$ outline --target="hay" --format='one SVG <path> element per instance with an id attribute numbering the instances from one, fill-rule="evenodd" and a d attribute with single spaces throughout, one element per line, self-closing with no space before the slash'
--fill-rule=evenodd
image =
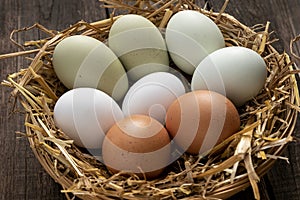
<path id="1" fill-rule="evenodd" d="M 298 60 L 300 60 L 300 56 L 298 55 L 294 52 L 294 48 L 293 48 L 295 43 L 299 41 L 300 41 L 300 34 L 298 35 L 294 38 L 291 40 L 290 45 L 290 51 L 292 56 Z"/>
<path id="2" fill-rule="evenodd" d="M 22 51 L 4 55 L 0 55 L 0 59 L 18 56 L 31 55 L 35 56 L 28 67 L 8 76 L 1 84 L 12 88 L 12 96 L 20 102 L 26 112 L 25 121 L 26 132 L 30 145 L 38 160 L 49 174 L 62 186 L 67 198 L 72 194 L 84 199 L 187 199 L 192 197 L 196 199 L 222 199 L 227 198 L 251 185 L 256 199 L 260 199 L 257 183 L 262 175 L 266 173 L 277 159 L 287 159 L 279 155 L 287 144 L 293 140 L 292 134 L 299 109 L 299 96 L 295 76 L 296 70 L 288 55 L 284 53 L 280 54 L 272 46 L 272 42 L 277 41 L 270 38 L 269 22 L 265 25 L 257 25 L 253 27 L 247 27 L 228 14 L 224 13 L 228 0 L 219 13 L 202 9 L 189 0 L 153 1 L 137 1 L 133 6 L 121 0 L 101 0 L 107 8 L 113 8 L 111 18 L 91 23 L 81 21 L 62 31 L 51 31 L 39 24 L 13 32 L 11 38 L 13 42 L 22 47 Z M 80 34 L 87 35 L 103 41 L 107 39 L 109 30 L 113 21 L 120 17 L 114 15 L 117 9 L 144 16 L 151 20 L 157 27 L 164 28 L 172 15 L 180 10 L 186 9 L 197 10 L 214 20 L 222 32 L 227 46 L 243 46 L 257 51 L 264 59 L 267 64 L 268 76 L 265 86 L 259 95 L 240 109 L 242 126 L 241 130 L 202 156 L 182 155 L 178 161 L 169 166 L 166 174 L 159 179 L 151 180 L 143 180 L 133 174 L 122 172 L 110 176 L 104 165 L 81 149 L 77 148 L 68 137 L 55 126 L 53 118 L 53 109 L 56 101 L 66 90 L 54 73 L 51 60 L 54 47 L 63 39 L 71 35 Z M 39 38 L 34 41 L 28 41 L 21 45 L 13 40 L 14 34 L 18 34 L 31 29 L 37 29 L 50 35 L 46 38 Z"/>

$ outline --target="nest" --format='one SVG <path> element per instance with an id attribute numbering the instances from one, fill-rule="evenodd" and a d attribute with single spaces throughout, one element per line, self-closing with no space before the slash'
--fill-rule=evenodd
<path id="1" fill-rule="evenodd" d="M 271 44 L 276 40 L 271 38 L 269 28 L 269 22 L 265 25 L 257 25 L 253 27 L 247 27 L 230 15 L 223 12 L 228 1 L 218 13 L 201 8 L 189 0 L 155 1 L 137 1 L 133 6 L 120 0 L 102 0 L 107 8 L 114 8 L 112 13 L 111 18 L 91 23 L 81 21 L 60 32 L 47 29 L 39 24 L 20 30 L 13 31 L 12 35 L 32 29 L 38 29 L 49 36 L 22 44 L 23 51 L 0 56 L 0 58 L 4 58 L 25 55 L 35 55 L 28 67 L 8 76 L 2 84 L 12 88 L 12 96 L 20 102 L 25 111 L 25 122 L 26 132 L 30 145 L 38 160 L 53 179 L 61 185 L 68 200 L 73 195 L 83 199 L 188 199 L 192 197 L 196 199 L 223 199 L 227 198 L 251 185 L 256 199 L 259 199 L 259 190 L 257 184 L 261 176 L 267 172 L 277 159 L 288 159 L 280 156 L 285 145 L 293 140 L 292 134 L 296 121 L 299 103 L 298 89 L 295 77 L 295 67 L 286 53 L 278 53 Z M 149 180 L 142 179 L 133 174 L 122 172 L 111 176 L 104 165 L 85 151 L 75 146 L 65 134 L 55 126 L 53 118 L 53 109 L 56 101 L 67 90 L 55 75 L 52 65 L 52 56 L 54 48 L 61 40 L 69 36 L 78 34 L 87 35 L 103 41 L 107 39 L 111 24 L 120 16 L 115 16 L 116 9 L 122 9 L 124 14 L 131 13 L 142 15 L 149 19 L 159 28 L 164 28 L 172 15 L 177 12 L 184 9 L 197 10 L 212 19 L 218 26 L 222 32 L 227 46 L 242 46 L 253 49 L 263 57 L 267 65 L 268 75 L 264 88 L 259 95 L 239 109 L 242 126 L 241 130 L 214 148 L 205 155 L 195 156 L 184 154 L 168 168 L 163 176 L 157 179 Z"/>

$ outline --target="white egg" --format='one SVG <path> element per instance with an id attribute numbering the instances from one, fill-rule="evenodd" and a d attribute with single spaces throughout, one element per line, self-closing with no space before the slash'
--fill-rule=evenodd
<path id="1" fill-rule="evenodd" d="M 121 17 L 114 22 L 110 30 L 109 35 L 108 42 L 109 46 L 115 53 L 117 55 L 128 72 L 129 78 L 135 81 L 144 76 L 150 73 L 154 72 L 163 71 L 167 71 L 169 67 L 169 61 L 168 54 L 165 42 L 159 30 L 152 22 L 145 18 L 139 15 L 129 14 Z"/>
<path id="2" fill-rule="evenodd" d="M 218 27 L 211 19 L 197 11 L 189 10 L 184 10 L 186 11 L 181 11 L 172 16 L 167 25 L 166 30 L 166 42 L 168 50 L 172 59 L 177 66 L 186 73 L 192 75 L 195 69 L 202 60 L 210 53 L 225 46 L 223 35 Z"/>
<path id="3" fill-rule="evenodd" d="M 116 102 L 109 96 L 105 93 L 99 90 L 91 88 L 77 88 L 69 91 L 63 94 L 58 100 L 54 108 L 54 116 L 55 124 L 67 135 L 72 139 L 76 145 L 90 149 L 101 148 L 104 137 L 106 133 L 112 125 L 119 120 L 123 119 L 123 114 L 120 108 Z"/>
<path id="4" fill-rule="evenodd" d="M 121 63 L 114 53 L 104 44 L 100 41 L 92 37 L 80 35 L 75 35 L 63 39 L 55 48 L 53 55 L 53 67 L 58 77 L 63 84 L 70 89 L 80 87 L 88 87 L 100 89 L 110 95 L 116 100 L 123 98 L 128 89 L 128 81 L 126 73 Z"/>
<path id="5" fill-rule="evenodd" d="M 177 98 L 185 93 L 185 88 L 182 82 L 175 75 L 165 72 L 157 72 L 148 75 L 142 78 L 135 83 L 128 91 L 124 99 L 122 106 L 122 110 L 125 116 L 136 114 L 142 114 L 150 116 L 157 120 L 163 124 L 165 123 L 165 118 L 166 112 L 170 104 Z"/>
<path id="6" fill-rule="evenodd" d="M 192 90 L 196 90 L 205 89 L 214 91 L 222 94 L 228 97 L 236 106 L 240 106 L 257 95 L 264 86 L 267 74 L 267 68 L 263 58 L 256 52 L 250 49 L 243 47 L 227 47 L 216 51 L 207 56 L 199 65 L 196 69 L 193 75 L 191 85 Z"/>

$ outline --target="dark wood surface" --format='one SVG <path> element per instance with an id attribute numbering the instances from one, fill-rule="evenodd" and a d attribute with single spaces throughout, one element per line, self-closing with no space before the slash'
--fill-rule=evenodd
<path id="1" fill-rule="evenodd" d="M 9 102 L 9 89 L 0 86 L 0 194 L 1 200 L 12 200 L 35 199 L 40 200 L 61 199 L 65 199 L 64 195 L 60 193 L 61 187 L 51 179 L 38 162 L 32 153 L 26 138 L 20 137 L 15 131 L 24 131 L 22 114 L 11 114 L 12 105 Z M 45 26 L 50 29 L 61 30 L 72 24 L 80 20 L 84 20 L 90 22 L 106 18 L 106 13 L 104 9 L 100 8 L 100 3 L 96 0 L 90 0 L 86 1 L 80 0 L 33 0 L 29 1 L 15 0 L 0 0 L 0 54 L 12 52 L 18 49 L 8 41 L 11 30 L 29 26 L 37 22 Z M 230 14 L 234 16 L 240 21 L 249 26 L 261 23 L 271 22 L 271 29 L 275 31 L 275 35 L 279 40 L 274 46 L 280 51 L 286 50 L 289 54 L 289 46 L 290 40 L 300 33 L 300 1 L 290 0 L 253 0 L 249 1 L 231 0 L 226 10 Z M 293 200 L 300 199 L 300 142 L 295 142 L 288 145 L 283 154 L 289 158 L 290 164 L 280 160 L 276 162 L 275 166 L 262 178 L 260 185 L 262 199 L 280 199 Z M 6 75 L 14 72 L 27 65 L 29 61 L 22 58 L 14 58 L 12 59 L 0 60 L 0 80 L 6 79 Z M 231 199 L 254 199 L 250 188 L 232 197 Z M 18 35 L 16 39 L 21 42 L 26 38 L 27 40 L 31 38 L 38 38 L 39 33 L 34 31 L 24 34 Z M 215 10 L 220 10 L 224 1 L 212 0 L 208 4 Z M 295 132 L 296 137 L 300 136 L 299 122 Z M 300 55 L 300 42 L 295 50 Z M 202 6 L 203 1 L 199 1 Z"/>

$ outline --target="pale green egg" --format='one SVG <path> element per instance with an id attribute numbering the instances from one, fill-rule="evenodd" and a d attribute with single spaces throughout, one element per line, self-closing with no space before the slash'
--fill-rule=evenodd
<path id="1" fill-rule="evenodd" d="M 222 34 L 220 30 L 216 24 L 209 18 L 203 14 L 197 11 L 191 10 L 185 10 L 179 12 L 172 16 L 167 25 L 166 30 L 166 42 L 169 53 L 176 66 L 186 73 L 192 75 L 195 69 L 202 60 L 209 54 L 218 49 L 225 47 L 225 42 Z"/>
<path id="2" fill-rule="evenodd" d="M 191 87 L 193 91 L 198 90 L 210 90 L 222 94 L 231 100 L 236 106 L 240 106 L 252 99 L 262 90 L 265 84 L 267 76 L 267 67 L 263 58 L 256 52 L 249 48 L 232 46 L 234 47 L 227 47 L 217 50 L 210 54 L 199 64 L 194 73 L 192 78 Z"/>
<path id="3" fill-rule="evenodd" d="M 160 31 L 152 22 L 147 19 L 143 17 L 138 15 L 131 14 L 129 15 L 123 16 L 116 20 L 113 24 L 110 30 L 108 41 L 109 46 L 119 58 L 126 69 L 128 73 L 128 77 L 132 80 L 135 81 L 148 74 L 155 72 L 169 71 L 169 61 L 168 54 L 165 42 Z"/>
<path id="4" fill-rule="evenodd" d="M 61 82 L 69 89 L 81 87 L 85 87 L 96 88 L 103 91 L 111 96 L 116 100 L 122 99 L 128 89 L 128 81 L 125 69 L 115 54 L 102 42 L 92 37 L 80 35 L 75 35 L 63 39 L 56 47 L 53 54 L 53 66 L 56 73 Z"/>

